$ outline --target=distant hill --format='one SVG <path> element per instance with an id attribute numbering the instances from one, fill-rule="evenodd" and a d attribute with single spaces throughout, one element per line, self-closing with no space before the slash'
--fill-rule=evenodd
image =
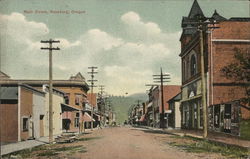
<path id="1" fill-rule="evenodd" d="M 118 123 L 122 124 L 124 121 L 128 119 L 128 111 L 131 105 L 136 104 L 139 99 L 140 103 L 147 101 L 147 94 L 143 93 L 138 93 L 128 96 L 113 96 L 109 98 L 111 99 L 113 108 L 116 114 L 116 119 L 117 123 Z"/>
<path id="2" fill-rule="evenodd" d="M 133 94 L 129 96 L 127 96 L 133 98 L 137 100 L 146 101 L 148 99 L 148 95 L 145 93 L 135 93 L 137 94 Z"/>

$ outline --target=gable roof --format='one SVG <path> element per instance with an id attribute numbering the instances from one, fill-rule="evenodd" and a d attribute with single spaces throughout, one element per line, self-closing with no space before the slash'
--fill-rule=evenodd
<path id="1" fill-rule="evenodd" d="M 75 76 L 71 76 L 70 79 L 71 80 L 76 80 L 85 81 L 85 79 L 79 71 Z"/>
<path id="2" fill-rule="evenodd" d="M 198 15 L 202 15 L 200 16 L 204 17 L 203 11 L 201 9 L 197 1 L 198 0 L 194 0 L 193 4 L 189 13 L 188 18 L 194 18 Z"/>

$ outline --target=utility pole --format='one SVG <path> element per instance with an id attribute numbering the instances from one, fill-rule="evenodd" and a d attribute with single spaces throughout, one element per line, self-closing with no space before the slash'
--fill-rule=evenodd
<path id="1" fill-rule="evenodd" d="M 102 106 L 102 111 L 101 109 L 102 113 L 104 113 L 104 107 L 105 105 L 103 103 L 103 99 L 104 87 L 106 86 L 102 85 L 99 85 L 100 94 L 101 96 L 100 95 Z"/>
<path id="2" fill-rule="evenodd" d="M 90 87 L 91 85 L 91 92 L 90 99 L 91 97 L 90 102 L 90 103 L 92 106 L 91 113 L 91 119 L 92 117 L 91 121 L 92 119 L 91 124 L 91 131 L 93 131 L 93 119 L 94 107 L 93 103 L 92 105 L 91 102 L 94 102 L 92 101 L 93 99 L 93 87 L 97 87 L 94 85 L 95 84 L 93 83 L 98 81 L 94 79 L 94 75 L 98 73 L 97 71 L 96 73 L 96 69 L 99 67 L 97 67 L 91 66 L 93 67 L 88 67 L 89 70 L 90 68 L 90 72 L 87 73 L 91 75 L 91 80 L 89 80 L 87 81 L 91 83 Z"/>
<path id="3" fill-rule="evenodd" d="M 204 58 L 204 34 L 207 30 L 208 29 L 215 29 L 220 28 L 214 25 L 218 23 L 214 20 L 215 19 L 209 18 L 205 19 L 201 17 L 199 17 L 199 22 L 189 22 L 189 24 L 198 24 L 198 28 L 197 28 L 199 32 L 200 42 L 200 51 L 201 59 L 200 57 L 201 67 L 201 89 L 202 97 L 203 115 L 203 138 L 206 138 L 208 133 L 208 127 L 207 106 L 207 101 L 206 94 L 207 90 L 206 85 L 205 65 Z M 212 24 L 212 26 L 207 26 L 210 24 Z"/>
<path id="4" fill-rule="evenodd" d="M 100 91 L 100 96 L 101 94 L 100 98 L 102 109 L 101 107 L 102 110 L 101 111 L 103 115 L 103 125 L 105 125 L 105 103 L 103 97 L 104 90 L 105 86 L 104 85 L 100 85 L 99 87 Z"/>
<path id="5" fill-rule="evenodd" d="M 164 90 L 163 83 L 168 82 L 169 82 L 168 79 L 170 79 L 170 74 L 164 74 L 162 73 L 162 69 L 161 67 L 160 72 L 161 70 L 160 75 L 153 75 L 154 78 L 152 79 L 157 80 L 153 82 L 160 83 L 161 85 L 161 105 L 162 109 L 161 109 L 162 111 L 160 115 L 160 127 L 164 129 L 165 127 L 165 121 L 164 117 L 165 115 L 164 100 Z"/>
<path id="6" fill-rule="evenodd" d="M 206 138 L 207 136 L 207 108 L 206 91 L 205 71 L 204 68 L 205 70 L 204 57 L 204 51 L 203 30 L 202 25 L 201 25 L 198 27 L 200 39 L 200 49 L 201 61 L 200 59 L 201 65 L 201 83 L 202 97 L 203 113 L 203 137 Z"/>
<path id="7" fill-rule="evenodd" d="M 50 40 L 43 41 L 42 39 L 41 43 L 49 43 L 49 47 L 43 48 L 45 47 L 40 48 L 43 50 L 49 50 L 49 143 L 53 143 L 53 94 L 52 96 L 53 92 L 53 86 L 52 79 L 53 81 L 52 65 L 53 67 L 52 62 L 52 51 L 55 50 L 60 50 L 60 48 L 56 47 L 58 48 L 53 48 L 52 45 L 54 43 L 60 43 L 60 42 L 58 39 L 57 41 L 55 40 L 50 39 Z"/>

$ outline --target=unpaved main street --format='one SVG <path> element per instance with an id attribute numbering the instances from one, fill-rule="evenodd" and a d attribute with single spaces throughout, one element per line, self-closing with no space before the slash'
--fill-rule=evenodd
<path id="1" fill-rule="evenodd" d="M 210 153 L 202 154 L 197 154 L 185 152 L 167 144 L 177 140 L 171 135 L 163 134 L 158 132 L 152 131 L 145 129 L 141 129 L 129 127 L 123 127 L 121 128 L 109 128 L 95 131 L 91 134 L 87 135 L 87 137 L 99 137 L 101 138 L 90 140 L 87 142 L 83 143 L 86 147 L 87 152 L 82 154 L 75 154 L 71 157 L 79 158 L 92 159 L 184 159 L 207 158 L 224 158 L 217 154 L 208 154 Z"/>
<path id="2" fill-rule="evenodd" d="M 194 153 L 188 152 L 176 147 L 174 147 L 172 143 L 178 144 L 189 143 L 193 141 L 184 138 L 166 134 L 161 131 L 129 127 L 110 127 L 112 128 L 99 129 L 80 136 L 79 140 L 72 143 L 58 144 L 40 146 L 35 148 L 31 150 L 27 150 L 20 152 L 18 152 L 16 157 L 38 159 L 38 158 L 47 159 L 49 158 L 54 159 L 64 158 L 65 159 L 132 159 L 193 159 L 220 158 L 226 158 L 219 153 Z"/>

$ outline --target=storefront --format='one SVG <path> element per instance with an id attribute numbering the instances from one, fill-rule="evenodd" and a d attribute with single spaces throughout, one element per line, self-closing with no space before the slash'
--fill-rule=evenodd
<path id="1" fill-rule="evenodd" d="M 213 105 L 208 108 L 209 125 L 209 129 L 213 131 L 229 133 L 235 135 L 240 135 L 240 123 L 241 109 L 239 101 L 234 101 L 230 102 L 221 104 Z"/>

